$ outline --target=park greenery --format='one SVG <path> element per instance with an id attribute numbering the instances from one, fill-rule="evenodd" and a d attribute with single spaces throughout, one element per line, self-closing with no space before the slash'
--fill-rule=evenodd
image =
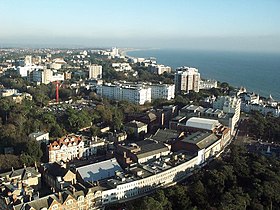
<path id="1" fill-rule="evenodd" d="M 250 209 L 254 210 L 271 209 L 279 209 L 280 203 L 280 161 L 274 158 L 256 154 L 249 153 L 243 148 L 239 146 L 233 146 L 229 155 L 221 159 L 215 160 L 206 167 L 187 179 L 184 183 L 165 189 L 158 190 L 152 195 L 126 203 L 125 208 L 130 210 L 147 209 L 145 210 L 200 209 Z M 113 206 L 112 209 L 117 206 Z"/>
<path id="2" fill-rule="evenodd" d="M 274 142 L 280 143 L 280 117 L 275 117 L 270 114 L 266 115 L 268 116 L 263 116 L 261 113 L 256 111 L 257 112 L 251 112 L 249 120 L 248 118 L 247 124 L 249 135 L 261 140 L 265 141 Z"/>

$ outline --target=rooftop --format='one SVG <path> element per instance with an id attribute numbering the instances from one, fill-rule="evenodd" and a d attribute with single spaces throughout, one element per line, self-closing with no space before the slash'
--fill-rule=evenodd
<path id="1" fill-rule="evenodd" d="M 96 181 L 114 176 L 116 171 L 122 171 L 122 169 L 115 158 L 113 158 L 108 160 L 80 167 L 77 167 L 76 169 L 84 181 Z"/>
<path id="2" fill-rule="evenodd" d="M 133 121 L 129 122 L 124 126 L 128 127 L 139 128 L 146 126 L 146 124 L 138 121 L 133 120 Z"/>
<path id="3" fill-rule="evenodd" d="M 176 131 L 177 130 L 167 129 L 159 129 L 151 138 L 154 140 L 161 142 L 166 142 L 174 140 L 178 138 L 182 135 L 182 132 Z"/>
<path id="4" fill-rule="evenodd" d="M 141 150 L 137 153 L 137 157 L 140 158 L 148 157 L 149 156 L 160 153 L 161 152 L 165 152 L 169 151 L 169 149 L 165 144 L 161 143 L 153 143 L 149 144 L 146 144 L 141 146 Z"/>
<path id="5" fill-rule="evenodd" d="M 214 143 L 218 140 L 218 137 L 215 135 L 211 133 L 207 132 L 197 132 L 183 139 L 182 141 L 187 143 L 194 144 L 200 149 L 203 149 L 208 147 Z"/>
<path id="6" fill-rule="evenodd" d="M 11 179 L 15 178 L 16 177 L 21 177 L 19 178 L 23 180 L 27 179 L 27 174 L 29 178 L 30 177 L 36 177 L 40 175 L 40 174 L 36 169 L 35 167 L 24 167 L 26 168 L 22 168 L 20 169 L 14 170 L 4 173 L 0 174 L 0 179 L 1 177 L 6 178 L 7 176 Z M 30 172 L 30 176 L 28 175 Z"/>
<path id="7" fill-rule="evenodd" d="M 212 131 L 213 129 L 219 125 L 220 125 L 219 121 L 217 120 L 203 118 L 193 117 L 188 120 L 187 119 L 186 126 L 189 127 L 190 127 Z"/>

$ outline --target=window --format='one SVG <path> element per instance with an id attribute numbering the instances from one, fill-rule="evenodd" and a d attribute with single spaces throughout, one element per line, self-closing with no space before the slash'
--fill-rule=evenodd
<path id="1" fill-rule="evenodd" d="M 58 208 L 58 204 L 56 204 L 52 206 L 52 210 L 57 210 Z"/>
<path id="2" fill-rule="evenodd" d="M 71 205 L 73 202 L 73 200 L 68 200 L 66 203 L 66 205 Z"/>
<path id="3" fill-rule="evenodd" d="M 83 196 L 79 196 L 81 197 L 78 197 L 78 201 L 84 201 L 84 197 Z"/>

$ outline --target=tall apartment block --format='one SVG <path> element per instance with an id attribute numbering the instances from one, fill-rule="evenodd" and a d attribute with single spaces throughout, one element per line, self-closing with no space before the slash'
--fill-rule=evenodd
<path id="1" fill-rule="evenodd" d="M 89 79 L 101 79 L 102 77 L 102 66 L 94 64 L 95 65 L 90 65 L 89 68 Z"/>
<path id="2" fill-rule="evenodd" d="M 199 92 L 200 74 L 196 68 L 186 67 L 185 66 L 176 69 L 175 78 L 175 90 L 180 92 L 181 91 L 189 92 L 190 91 Z"/>

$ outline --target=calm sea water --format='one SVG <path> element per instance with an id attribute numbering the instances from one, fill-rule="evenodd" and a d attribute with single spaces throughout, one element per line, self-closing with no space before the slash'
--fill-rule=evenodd
<path id="1" fill-rule="evenodd" d="M 180 66 L 186 66 L 198 68 L 202 78 L 213 79 L 227 82 L 234 86 L 238 87 L 242 86 L 247 88 L 250 91 L 256 92 L 263 96 L 268 96 L 271 94 L 273 98 L 280 100 L 280 54 L 257 53 L 237 52 L 222 52 L 200 51 L 154 49 L 152 50 L 140 50 L 127 52 L 127 55 L 135 57 L 156 57 L 158 63 L 168 65 L 174 69 Z"/>

